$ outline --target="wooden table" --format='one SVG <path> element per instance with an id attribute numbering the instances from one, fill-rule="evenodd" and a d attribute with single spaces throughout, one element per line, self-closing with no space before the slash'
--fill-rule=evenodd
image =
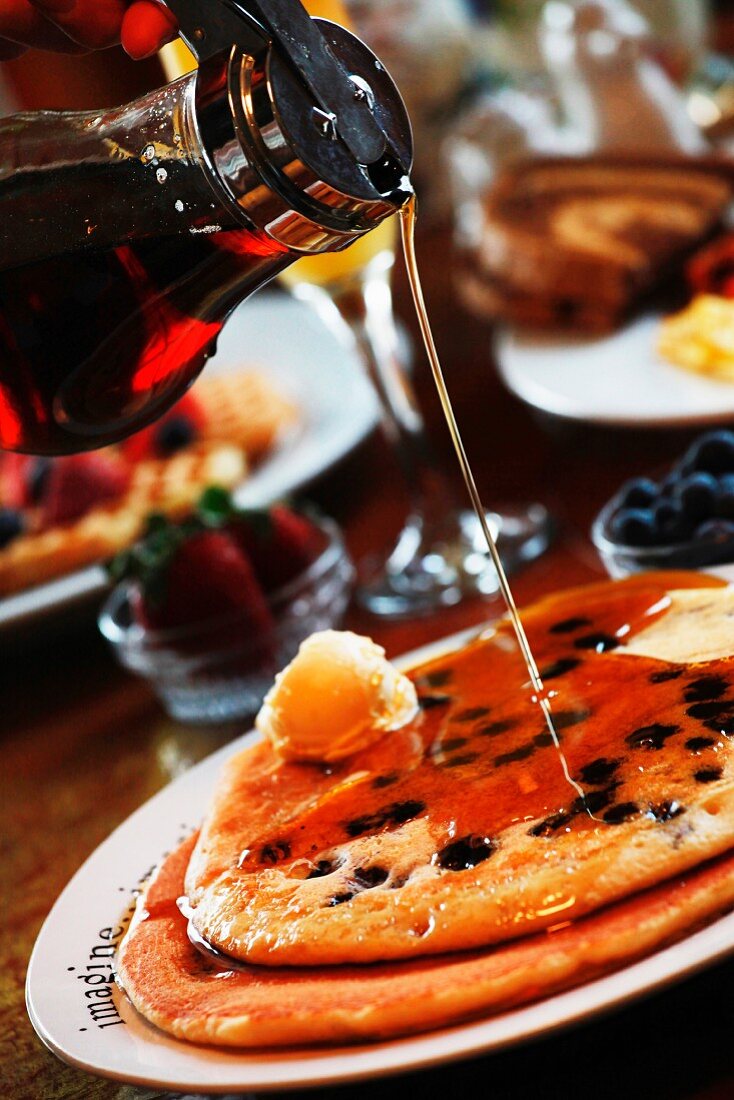
<path id="1" fill-rule="evenodd" d="M 31 652 L 4 659 L 0 668 L 3 796 L 3 935 L 0 950 L 0 1035 L 2 1043 L 2 1096 L 17 1100 L 121 1100 L 162 1095 L 101 1080 L 62 1065 L 41 1046 L 26 1016 L 23 1000 L 25 969 L 35 936 L 52 903 L 76 868 L 119 822 L 178 773 L 230 738 L 235 730 L 185 728 L 167 719 L 145 686 L 116 669 L 92 626 L 80 626 L 75 635 L 46 639 Z M 537 498 L 547 504 L 559 521 L 554 549 L 514 580 L 518 600 L 525 603 L 546 591 L 601 576 L 601 567 L 587 535 L 594 513 L 625 476 L 659 466 L 680 451 L 688 439 L 681 433 L 607 431 L 540 421 L 502 389 L 493 370 L 489 329 L 468 317 L 457 302 L 446 257 L 450 239 L 443 231 L 431 230 L 419 242 L 426 288 L 449 383 L 486 504 Z M 734 1021 L 734 960 L 625 1011 L 558 1036 L 497 1055 L 406 1078 L 335 1090 L 337 1096 L 387 1098 L 427 1092 L 448 1097 L 567 1098 L 576 1095 L 619 1100 L 653 1097 L 668 1100 L 730 1100 L 734 1095 L 731 1025 Z M 343 523 L 351 550 L 357 558 L 386 544 L 401 522 L 404 504 L 388 451 L 375 436 L 316 490 L 316 499 Z M 495 615 L 498 604 L 473 601 L 431 619 L 388 625 L 353 611 L 347 625 L 371 634 L 394 654 Z M 417 366 L 417 381 L 436 446 L 447 467 L 451 462 L 450 448 L 422 359 Z M 413 330 L 405 287 L 398 276 L 398 309 Z"/>

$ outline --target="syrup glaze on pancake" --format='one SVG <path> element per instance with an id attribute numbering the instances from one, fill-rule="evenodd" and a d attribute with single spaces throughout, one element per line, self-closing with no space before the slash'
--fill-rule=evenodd
<path id="1" fill-rule="evenodd" d="M 118 979 L 137 1009 L 154 1024 L 184 1040 L 234 1047 L 292 1046 L 301 1043 L 361 1041 L 417 1032 L 536 1000 L 591 979 L 651 952 L 734 907 L 734 854 L 724 856 L 678 880 L 668 882 L 582 920 L 493 949 L 395 963 L 312 969 L 245 967 L 239 970 L 215 965 L 192 946 L 186 935 L 186 921 L 176 906 L 195 837 L 191 838 L 168 857 L 138 902 L 137 912 L 117 958 Z"/>
<path id="2" fill-rule="evenodd" d="M 705 586 L 703 578 L 686 574 L 600 584 L 547 599 L 523 613 L 524 622 L 546 686 L 568 771 L 584 796 L 569 784 L 537 703 L 522 688 L 521 662 L 506 625 L 464 649 L 413 672 L 423 709 L 415 721 L 361 753 L 329 767 L 280 762 L 266 743 L 231 761 L 189 866 L 186 882 L 196 930 L 210 943 L 231 956 L 270 966 L 374 961 L 471 948 L 506 940 L 583 915 L 727 851 L 734 843 L 734 660 L 725 658 L 687 666 L 624 653 L 624 643 L 666 613 L 669 589 Z"/>

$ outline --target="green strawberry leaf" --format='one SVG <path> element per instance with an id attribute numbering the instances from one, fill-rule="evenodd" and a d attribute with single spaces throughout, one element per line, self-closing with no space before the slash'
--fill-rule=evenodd
<path id="1" fill-rule="evenodd" d="M 206 526 L 215 527 L 221 527 L 232 517 L 236 510 L 230 493 L 225 489 L 218 486 L 210 486 L 204 490 L 197 504 L 197 514 Z"/>
<path id="2" fill-rule="evenodd" d="M 183 543 L 192 536 L 203 531 L 224 528 L 233 523 L 245 523 L 258 539 L 265 541 L 272 536 L 273 522 L 270 510 L 240 508 L 234 503 L 231 493 L 220 486 L 213 485 L 206 488 L 200 496 L 194 514 L 181 522 L 173 522 L 161 513 L 151 513 L 147 518 L 143 535 L 134 546 L 117 554 L 107 566 L 109 576 L 115 582 L 129 580 L 139 585 L 145 600 L 158 607 L 165 600 L 168 569 L 173 558 Z"/>
<path id="3" fill-rule="evenodd" d="M 187 521 L 183 524 L 174 524 L 161 514 L 153 513 L 147 518 L 144 536 L 132 547 L 116 555 L 108 565 L 108 573 L 114 581 L 128 580 L 137 582 L 141 588 L 145 599 L 156 605 L 165 599 L 165 580 L 169 564 L 182 542 L 202 526 L 199 520 Z"/>
<path id="4" fill-rule="evenodd" d="M 258 538 L 265 539 L 269 537 L 272 529 L 270 511 L 266 509 L 241 508 L 236 505 L 230 492 L 218 486 L 209 486 L 202 494 L 197 504 L 196 515 L 206 527 L 220 528 L 234 521 L 246 523 Z"/>

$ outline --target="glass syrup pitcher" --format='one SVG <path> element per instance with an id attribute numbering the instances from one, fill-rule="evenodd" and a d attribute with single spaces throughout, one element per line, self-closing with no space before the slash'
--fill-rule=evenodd
<path id="1" fill-rule="evenodd" d="M 231 309 L 301 256 L 343 249 L 393 214 L 409 198 L 412 149 L 410 126 L 400 95 L 380 62 L 356 37 L 336 24 L 310 18 L 298 0 L 206 0 L 168 0 L 200 65 L 197 71 L 122 107 L 91 113 L 36 112 L 0 119 L 0 448 L 40 454 L 72 453 L 116 442 L 157 418 L 185 392 L 202 368 Z"/>

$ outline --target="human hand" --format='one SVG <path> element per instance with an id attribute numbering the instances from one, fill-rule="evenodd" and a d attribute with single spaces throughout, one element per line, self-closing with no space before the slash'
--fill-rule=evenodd
<path id="1" fill-rule="evenodd" d="M 126 52 L 135 60 L 149 56 L 176 35 L 177 22 L 170 10 L 153 0 L 40 0 L 0 0 L 0 61 L 20 55 L 29 47 L 64 53 L 82 53 L 111 46 L 121 41 Z"/>

